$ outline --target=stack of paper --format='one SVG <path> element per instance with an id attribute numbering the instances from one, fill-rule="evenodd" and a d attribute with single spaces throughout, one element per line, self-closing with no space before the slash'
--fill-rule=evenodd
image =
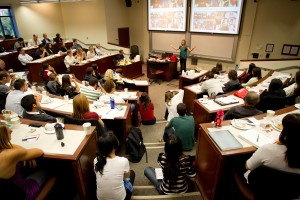
<path id="1" fill-rule="evenodd" d="M 243 148 L 243 146 L 232 134 L 229 130 L 221 130 L 219 131 L 209 132 L 209 134 L 222 151 L 227 150 L 242 148 Z"/>
<path id="2" fill-rule="evenodd" d="M 215 102 L 221 105 L 227 105 L 237 103 L 239 103 L 239 100 L 232 96 L 227 96 L 229 97 L 221 97 L 216 99 Z"/>

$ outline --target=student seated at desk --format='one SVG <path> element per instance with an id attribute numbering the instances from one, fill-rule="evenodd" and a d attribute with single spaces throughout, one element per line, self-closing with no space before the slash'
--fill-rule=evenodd
<path id="1" fill-rule="evenodd" d="M 45 81 L 46 82 L 50 81 L 49 80 L 49 76 L 52 72 L 53 73 L 57 75 L 56 71 L 55 70 L 50 64 L 46 63 L 44 64 L 43 65 L 43 70 L 42 74 L 43 78 Z"/>
<path id="2" fill-rule="evenodd" d="M 79 61 L 73 56 L 73 54 L 72 50 L 67 50 L 67 55 L 64 60 L 65 66 L 66 64 L 67 72 L 70 72 L 70 65 L 74 64 Z"/>
<path id="3" fill-rule="evenodd" d="M 20 37 L 21 38 L 17 38 L 19 39 L 15 42 L 14 47 L 15 51 L 16 50 L 21 47 L 21 48 L 25 47 L 24 39 Z"/>
<path id="4" fill-rule="evenodd" d="M 78 40 L 77 39 L 73 39 L 73 46 L 70 48 L 78 50 L 80 47 L 82 50 L 82 47 L 79 43 L 78 45 Z"/>
<path id="5" fill-rule="evenodd" d="M 251 91 L 247 93 L 244 100 L 244 105 L 240 106 L 236 106 L 231 108 L 226 112 L 224 116 L 224 120 L 235 119 L 253 116 L 260 114 L 264 113 L 263 112 L 255 108 L 256 104 L 258 104 L 258 103 L 260 99 L 259 95 L 255 92 L 253 91 Z"/>
<path id="6" fill-rule="evenodd" d="M 5 179 L 15 184 L 23 189 L 25 193 L 25 200 L 34 200 L 39 193 L 40 189 L 44 184 L 50 175 L 44 170 L 39 170 L 34 172 L 27 177 L 23 179 L 21 172 L 21 167 L 25 164 L 29 165 L 32 167 L 36 167 L 35 159 L 43 155 L 43 150 L 36 148 L 26 149 L 21 146 L 10 143 L 11 138 L 12 130 L 4 124 L 0 124 L 0 158 L 1 162 L 0 169 L 0 179 Z M 0 197 L 5 199 L 5 196 Z"/>
<path id="7" fill-rule="evenodd" d="M 286 94 L 286 96 L 291 96 L 293 95 L 300 96 L 300 71 L 298 71 L 295 75 L 295 83 L 294 83 L 289 86 L 285 88 L 284 89 L 284 90 Z"/>
<path id="8" fill-rule="evenodd" d="M 228 74 L 229 81 L 223 85 L 225 85 L 225 90 L 226 92 L 230 92 L 234 90 L 233 88 L 239 86 L 240 84 L 240 83 L 237 77 L 237 72 L 234 70 L 230 70 Z"/>
<path id="9" fill-rule="evenodd" d="M 97 101 L 101 95 L 102 96 L 105 92 L 104 89 L 102 87 L 99 82 L 97 78 L 93 77 L 89 79 L 89 86 L 87 86 L 81 87 L 80 92 L 81 93 L 87 97 L 90 101 Z"/>
<path id="10" fill-rule="evenodd" d="M 62 96 L 68 95 L 69 98 L 74 98 L 74 96 L 75 96 L 80 92 L 80 88 L 78 84 L 75 80 L 76 79 L 70 79 L 70 76 L 66 74 L 62 78 L 62 84 L 60 89 L 61 95 Z M 75 88 L 71 83 L 71 82 L 75 84 Z"/>
<path id="11" fill-rule="evenodd" d="M 30 55 L 26 54 L 24 49 L 21 47 L 16 50 L 19 52 L 18 59 L 24 67 L 25 66 L 28 64 L 26 63 L 30 63 L 33 59 Z"/>
<path id="12" fill-rule="evenodd" d="M 100 199 L 130 200 L 132 193 L 132 185 L 134 184 L 135 176 L 135 172 L 132 170 L 130 170 L 129 162 L 127 158 L 117 156 L 115 152 L 119 147 L 119 142 L 115 135 L 111 132 L 107 132 L 100 136 L 97 142 L 98 151 L 95 159 L 94 160 L 94 171 L 96 176 L 97 192 L 97 198 Z"/>
<path id="13" fill-rule="evenodd" d="M 294 114 L 288 114 L 283 118 L 282 123 L 283 128 L 279 137 L 279 141 L 275 144 L 267 144 L 262 146 L 257 149 L 250 159 L 247 160 L 246 164 L 246 168 L 251 171 L 258 167 L 262 165 L 282 171 L 300 174 L 300 161 L 299 157 L 300 147 L 299 143 L 300 139 L 300 135 L 297 131 L 300 126 L 300 114 L 296 113 Z"/>
<path id="14" fill-rule="evenodd" d="M 63 43 L 63 39 L 62 39 L 60 34 L 58 33 L 57 32 L 55 39 L 54 37 L 54 42 L 58 44 L 62 44 Z"/>
<path id="15" fill-rule="evenodd" d="M 167 91 L 165 94 L 165 103 L 167 108 L 168 114 L 167 122 L 168 121 L 169 123 L 171 119 L 178 116 L 177 110 L 177 106 L 178 104 L 183 102 L 184 90 L 179 89 L 181 90 L 177 91 Z"/>
<path id="16" fill-rule="evenodd" d="M 98 120 L 102 127 L 104 127 L 104 122 L 100 119 L 99 115 L 95 112 L 90 112 L 89 106 L 89 102 L 85 95 L 81 94 L 78 94 L 78 95 L 74 97 L 73 102 L 73 112 L 72 117 L 79 119 L 94 119 Z"/>
<path id="17" fill-rule="evenodd" d="M 51 43 L 47 43 L 45 46 L 45 48 L 48 54 L 50 55 L 54 55 L 56 53 L 54 49 L 52 48 L 52 44 Z"/>
<path id="18" fill-rule="evenodd" d="M 223 89 L 222 88 L 223 84 L 221 84 L 219 80 L 215 79 L 214 78 L 214 73 L 211 71 L 209 71 L 206 76 L 207 80 L 202 83 L 201 84 L 201 91 L 203 92 L 207 92 L 210 97 L 213 93 L 216 95 L 219 93 L 223 93 Z"/>
<path id="19" fill-rule="evenodd" d="M 46 57 L 50 55 L 45 48 L 45 45 L 44 44 L 40 44 L 38 48 L 35 53 L 35 58 L 38 59 Z"/>
<path id="20" fill-rule="evenodd" d="M 27 44 L 28 47 L 36 47 L 40 45 L 41 43 L 42 42 L 38 39 L 38 35 L 37 34 L 33 34 L 33 38 L 30 39 Z"/>
<path id="21" fill-rule="evenodd" d="M 165 142 L 169 140 L 170 135 L 174 134 L 180 138 L 182 143 L 182 149 L 185 151 L 189 151 L 193 149 L 194 145 L 194 126 L 195 124 L 193 116 L 186 116 L 186 105 L 183 103 L 179 103 L 177 106 L 177 112 L 179 115 L 178 117 L 174 117 L 174 118 L 170 120 L 166 126 L 163 137 L 163 139 Z"/>
<path id="22" fill-rule="evenodd" d="M 21 100 L 25 95 L 26 90 L 27 92 L 28 86 L 25 80 L 23 79 L 17 79 L 14 83 L 14 90 L 12 91 L 7 95 L 5 109 L 10 110 L 18 114 L 18 116 L 22 116 L 23 114 L 24 109 L 23 108 L 21 105 Z"/>
<path id="23" fill-rule="evenodd" d="M 217 64 L 216 62 L 216 67 L 212 68 L 212 70 L 211 71 L 215 74 L 219 75 L 223 70 L 222 65 L 222 63 L 218 62 Z"/>
<path id="24" fill-rule="evenodd" d="M 5 71 L 1 71 L 0 74 L 0 93 L 3 94 L 7 94 L 11 91 L 9 90 L 14 88 L 13 87 L 15 80 L 15 76 L 10 76 L 9 72 Z M 10 81 L 10 87 L 9 87 L 5 84 L 9 83 Z"/>
<path id="25" fill-rule="evenodd" d="M 95 62 L 93 65 L 92 63 L 92 67 L 94 71 L 95 75 L 95 77 L 99 80 L 101 80 L 103 78 L 99 72 L 98 71 L 98 66 Z"/>
<path id="26" fill-rule="evenodd" d="M 193 161 L 189 155 L 184 155 L 183 152 L 181 141 L 179 137 L 175 135 L 171 135 L 165 144 L 164 149 L 165 152 L 159 154 L 157 161 L 159 165 L 162 169 L 163 175 L 163 179 L 161 180 L 156 179 L 156 175 L 154 167 L 148 167 L 144 169 L 144 174 L 156 188 L 159 194 L 169 194 L 184 193 L 193 191 L 193 184 L 190 180 L 194 181 L 196 176 L 195 169 L 193 165 Z"/>
<path id="27" fill-rule="evenodd" d="M 56 122 L 57 121 L 56 118 L 51 116 L 47 114 L 42 110 L 41 111 L 40 101 L 40 97 L 32 95 L 25 95 L 21 100 L 21 105 L 24 109 L 25 110 L 23 113 L 23 118 L 32 120 L 41 121 L 52 123 Z"/>
<path id="28" fill-rule="evenodd" d="M 84 78 L 85 81 L 89 81 L 92 77 L 95 77 L 95 73 L 93 67 L 88 67 L 86 70 L 86 74 Z"/>
<path id="29" fill-rule="evenodd" d="M 55 73 L 51 73 L 49 76 L 50 81 L 47 84 L 47 88 L 48 92 L 55 95 L 59 95 L 61 94 L 60 89 L 61 86 L 59 82 L 56 74 Z"/>
<path id="30" fill-rule="evenodd" d="M 90 46 L 88 51 L 87 54 L 87 59 L 94 58 L 96 55 L 95 51 L 93 46 Z"/>
<path id="31" fill-rule="evenodd" d="M 139 102 L 138 107 L 141 117 L 141 123 L 144 125 L 152 125 L 156 123 L 156 119 L 153 112 L 154 110 L 154 104 L 152 103 L 150 98 L 146 92 L 143 92 L 139 99 Z"/>
<path id="32" fill-rule="evenodd" d="M 1 58 L 0 61 L 0 73 L 2 71 L 6 71 L 5 68 L 5 63 Z M 12 73 L 13 71 L 13 69 L 9 69 L 8 71 L 7 69 L 7 72 Z"/>
<path id="33" fill-rule="evenodd" d="M 107 80 L 104 84 L 103 89 L 104 87 L 105 93 L 105 94 L 101 96 L 99 100 L 105 103 L 109 103 L 110 102 L 110 98 L 114 98 L 115 103 L 127 103 L 119 96 L 114 94 L 115 90 L 116 92 L 116 87 L 115 83 L 111 80 Z"/>
<path id="34" fill-rule="evenodd" d="M 78 48 L 77 51 L 76 56 L 75 54 L 75 59 L 77 59 L 77 62 L 81 63 L 82 61 L 87 59 L 87 57 L 85 51 L 84 52 L 82 48 Z"/>
<path id="35" fill-rule="evenodd" d="M 244 87 L 249 86 L 256 82 L 260 79 L 262 78 L 261 71 L 262 70 L 258 67 L 255 67 L 252 72 L 253 75 L 252 78 L 251 77 L 247 83 L 243 83 L 242 86 Z"/>
<path id="36" fill-rule="evenodd" d="M 253 76 L 252 72 L 253 70 L 256 66 L 254 63 L 250 63 L 248 69 L 247 73 L 239 79 L 240 81 L 240 83 L 247 83 Z"/>

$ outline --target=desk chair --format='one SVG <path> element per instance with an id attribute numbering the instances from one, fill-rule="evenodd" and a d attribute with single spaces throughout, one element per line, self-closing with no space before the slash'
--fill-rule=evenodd
<path id="1" fill-rule="evenodd" d="M 229 90 L 226 90 L 226 94 L 227 93 L 238 90 L 243 88 L 244 87 L 240 85 L 242 84 L 236 84 L 231 86 L 227 89 Z"/>
<path id="2" fill-rule="evenodd" d="M 151 67 L 150 69 L 150 73 L 155 77 L 151 80 L 149 79 L 150 84 L 151 84 L 155 82 L 159 84 L 160 86 L 161 82 L 159 80 L 159 78 L 161 75 L 162 74 L 165 72 L 154 67 Z"/>
<path id="3" fill-rule="evenodd" d="M 0 112 L 5 109 L 7 95 L 9 94 L 0 93 Z"/>
<path id="4" fill-rule="evenodd" d="M 249 184 L 247 184 L 243 174 L 239 174 L 237 169 L 234 170 L 233 174 L 237 184 L 240 190 L 247 199 L 252 200 L 266 200 L 264 199 L 281 200 L 296 199 L 300 197 L 300 174 L 291 173 L 273 169 L 265 166 L 261 166 L 250 172 L 248 179 Z"/>
<path id="5" fill-rule="evenodd" d="M 135 59 L 133 58 L 137 55 L 139 55 L 139 47 L 136 45 L 132 45 L 130 48 L 130 59 Z"/>
<path id="6" fill-rule="evenodd" d="M 105 132 L 104 128 L 100 125 L 99 121 L 95 119 L 80 119 L 74 118 L 70 116 L 67 116 L 67 114 L 64 118 L 64 123 L 66 124 L 70 124 L 81 125 L 87 122 L 90 122 L 91 124 L 91 126 L 95 126 L 96 127 L 97 135 L 98 137 L 105 133 Z"/>
<path id="7" fill-rule="evenodd" d="M 287 103 L 287 97 L 280 97 L 272 95 L 270 95 L 265 97 L 264 97 L 260 99 L 260 101 L 255 107 L 260 110 L 264 112 L 264 113 L 268 110 L 278 110 L 284 108 Z"/>
<path id="8" fill-rule="evenodd" d="M 15 184 L 5 179 L 0 179 L 0 193 L 1 199 L 20 200 L 25 200 L 25 192 L 22 188 Z M 57 177 L 56 176 L 52 176 L 47 180 L 45 184 L 41 189 L 39 193 L 35 199 L 37 200 L 41 200 L 45 199 L 54 186 L 56 182 Z"/>

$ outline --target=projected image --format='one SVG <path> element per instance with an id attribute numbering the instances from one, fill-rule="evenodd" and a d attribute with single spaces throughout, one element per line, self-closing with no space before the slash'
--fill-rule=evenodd
<path id="1" fill-rule="evenodd" d="M 241 15 L 242 0 L 193 0 L 192 3 L 191 21 L 190 30 L 193 32 L 201 32 L 216 33 L 237 34 L 239 30 L 240 19 Z"/>
<path id="2" fill-rule="evenodd" d="M 148 29 L 151 30 L 177 31 L 185 31 L 186 25 L 186 4 L 187 6 L 186 0 L 148 0 Z"/>

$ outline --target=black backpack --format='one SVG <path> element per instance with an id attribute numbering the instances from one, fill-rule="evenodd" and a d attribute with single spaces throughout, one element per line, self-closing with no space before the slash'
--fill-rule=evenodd
<path id="1" fill-rule="evenodd" d="M 128 155 L 129 162 L 130 161 L 136 163 L 140 161 L 142 158 L 145 152 L 146 152 L 146 162 L 148 162 L 147 153 L 145 146 L 143 142 L 143 139 L 141 131 L 138 127 L 132 127 L 129 132 L 128 136 L 125 143 L 126 145 L 126 155 Z"/>

